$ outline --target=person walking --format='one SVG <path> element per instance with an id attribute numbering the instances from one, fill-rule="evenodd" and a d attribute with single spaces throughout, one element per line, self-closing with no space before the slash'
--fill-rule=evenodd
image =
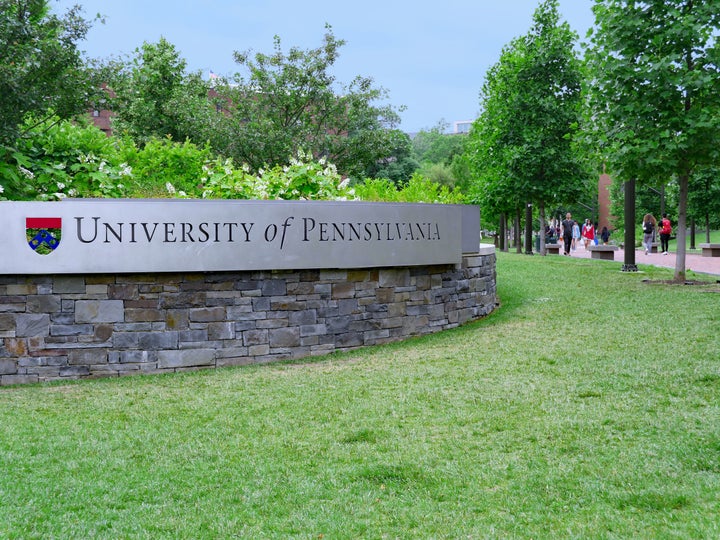
<path id="1" fill-rule="evenodd" d="M 590 244 L 594 243 L 595 234 L 594 227 L 590 219 L 586 219 L 582 229 L 582 235 L 584 242 L 585 249 L 587 249 Z"/>
<path id="2" fill-rule="evenodd" d="M 656 228 L 658 223 L 652 214 L 648 213 L 643 218 L 642 226 L 643 234 L 643 245 L 645 249 L 645 253 L 646 255 L 651 252 Z"/>
<path id="3" fill-rule="evenodd" d="M 564 251 L 565 255 L 570 255 L 570 251 L 573 239 L 573 228 L 574 222 L 572 219 L 571 213 L 568 212 L 565 219 L 561 222 L 561 227 L 563 238 Z"/>
<path id="4" fill-rule="evenodd" d="M 660 224 L 660 232 L 661 250 L 663 255 L 668 255 L 669 245 L 669 240 L 672 233 L 672 228 L 671 223 L 666 213 L 663 213 L 662 218 Z"/>
<path id="5" fill-rule="evenodd" d="M 605 226 L 604 225 L 600 234 L 601 240 L 602 238 L 603 245 L 607 245 L 609 240 L 610 233 L 607 227 Z"/>
<path id="6" fill-rule="evenodd" d="M 577 244 L 581 236 L 580 233 L 580 229 L 578 224 L 577 221 L 573 221 L 572 234 L 572 251 L 575 251 L 577 248 Z"/>

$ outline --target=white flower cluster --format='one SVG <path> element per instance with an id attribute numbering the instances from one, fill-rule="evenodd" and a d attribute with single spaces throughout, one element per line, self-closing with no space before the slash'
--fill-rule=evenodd
<path id="1" fill-rule="evenodd" d="M 119 167 L 120 167 L 119 175 L 122 176 L 128 176 L 132 175 L 132 167 L 126 163 L 121 163 Z"/>
<path id="2" fill-rule="evenodd" d="M 34 173 L 31 171 L 21 166 L 18 167 L 20 172 L 25 178 L 30 179 L 34 179 L 35 177 Z"/>

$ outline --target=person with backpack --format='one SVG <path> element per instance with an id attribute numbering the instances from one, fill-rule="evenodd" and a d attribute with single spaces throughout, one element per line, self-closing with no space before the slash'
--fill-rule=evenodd
<path id="1" fill-rule="evenodd" d="M 643 245 L 645 249 L 645 253 L 646 255 L 651 252 L 652 248 L 652 244 L 655 237 L 655 231 L 657 224 L 656 220 L 652 214 L 648 213 L 643 218 L 642 228 L 643 232 Z"/>
<path id="2" fill-rule="evenodd" d="M 662 218 L 660 224 L 660 231 L 661 250 L 664 255 L 668 255 L 669 244 L 669 240 L 672 233 L 671 223 L 666 213 L 663 213 Z"/>

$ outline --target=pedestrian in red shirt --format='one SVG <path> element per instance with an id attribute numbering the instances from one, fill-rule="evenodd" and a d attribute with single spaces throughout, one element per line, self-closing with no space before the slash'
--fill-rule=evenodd
<path id="1" fill-rule="evenodd" d="M 660 230 L 661 250 L 664 256 L 668 254 L 669 241 L 672 231 L 671 223 L 666 213 L 663 213 L 662 218 L 660 224 Z"/>
<path id="2" fill-rule="evenodd" d="M 590 244 L 594 243 L 595 235 L 594 227 L 590 219 L 586 219 L 584 225 L 583 225 L 581 234 L 583 238 L 586 250 Z"/>

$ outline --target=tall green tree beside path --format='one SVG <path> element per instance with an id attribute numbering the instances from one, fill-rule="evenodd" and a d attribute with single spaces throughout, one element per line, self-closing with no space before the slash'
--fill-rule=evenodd
<path id="1" fill-rule="evenodd" d="M 306 51 L 293 46 L 286 54 L 282 49 L 280 39 L 276 35 L 273 54 L 236 52 L 234 58 L 243 70 L 234 77 L 235 84 L 217 90 L 228 99 L 228 110 L 224 118 L 224 128 L 212 143 L 217 151 L 256 169 L 285 163 L 300 150 L 309 151 L 317 158 L 324 157 L 336 164 L 340 173 L 358 178 L 370 166 L 391 155 L 397 144 L 397 135 L 391 130 L 400 122 L 399 114 L 392 106 L 381 104 L 387 97 L 387 91 L 374 86 L 372 78 L 358 76 L 348 85 L 340 85 L 330 71 L 336 61 L 345 42 L 336 38 L 328 25 L 322 45 Z"/>
<path id="2" fill-rule="evenodd" d="M 0 0 L 0 148 L 10 146 L 22 133 L 22 125 L 29 115 L 34 115 L 39 124 L 51 116 L 61 119 L 70 118 L 86 110 L 98 92 L 97 82 L 81 57 L 77 44 L 84 39 L 91 23 L 81 17 L 79 7 L 75 6 L 62 16 L 52 14 L 48 0 Z"/>
<path id="3" fill-rule="evenodd" d="M 681 282 L 686 276 L 686 240 L 688 192 L 691 175 L 699 167 L 717 165 L 720 151 L 720 5 L 717 0 L 595 0 L 595 22 L 587 55 L 589 74 L 591 114 L 595 122 L 595 136 L 615 176 L 625 179 L 635 178 L 641 184 L 660 178 L 677 177 L 679 187 L 677 217 L 677 254 L 674 278 Z"/>
<path id="4" fill-rule="evenodd" d="M 574 137 L 581 115 L 581 91 L 582 69 L 573 47 L 578 37 L 565 22 L 560 22 L 557 0 L 544 0 L 534 12 L 532 28 L 527 35 L 517 38 L 504 48 L 499 61 L 488 71 L 481 95 L 481 115 L 474 124 L 467 146 L 477 179 L 476 194 L 480 205 L 489 205 L 493 211 L 513 214 L 519 206 L 532 202 L 539 209 L 541 238 L 544 247 L 544 215 L 546 206 L 573 203 L 582 196 L 588 176 L 580 155 L 574 147 Z"/>
<path id="5" fill-rule="evenodd" d="M 153 138 L 169 137 L 176 141 L 191 140 L 200 145 L 207 142 L 219 117 L 212 99 L 208 95 L 210 86 L 198 72 L 186 73 L 186 62 L 172 43 L 161 37 L 157 43 L 144 42 L 129 63 L 117 62 L 115 72 L 109 74 L 109 85 L 112 91 L 112 110 L 116 115 L 113 119 L 113 131 L 117 134 L 128 134 L 138 143 L 143 145 Z"/>

